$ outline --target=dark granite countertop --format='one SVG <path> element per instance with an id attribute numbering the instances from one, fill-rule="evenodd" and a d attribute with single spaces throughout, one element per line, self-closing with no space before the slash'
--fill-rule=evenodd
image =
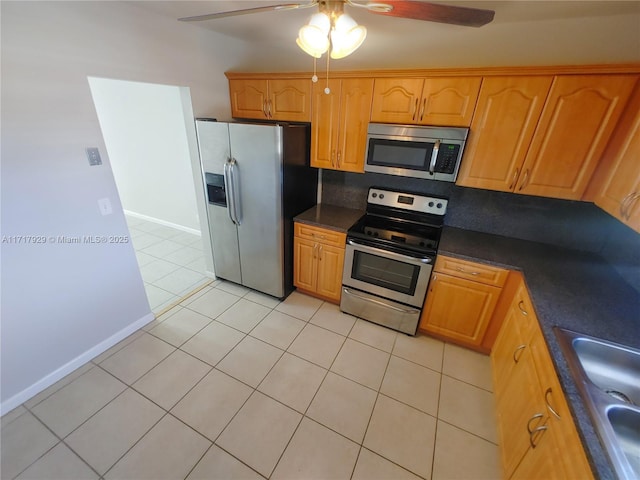
<path id="1" fill-rule="evenodd" d="M 615 269 L 600 257 L 591 253 L 571 250 L 544 244 L 449 227 L 444 227 L 438 253 L 521 271 L 524 276 L 539 322 L 567 400 L 573 412 L 575 422 L 596 476 L 602 479 L 615 479 L 616 477 L 600 442 L 553 331 L 552 326 L 558 326 L 603 339 L 640 348 L 640 294 L 624 281 Z"/>
<path id="2" fill-rule="evenodd" d="M 365 212 L 362 210 L 347 208 L 326 204 L 317 204 L 317 205 L 293 218 L 295 222 L 303 223 L 333 230 L 345 233 Z"/>

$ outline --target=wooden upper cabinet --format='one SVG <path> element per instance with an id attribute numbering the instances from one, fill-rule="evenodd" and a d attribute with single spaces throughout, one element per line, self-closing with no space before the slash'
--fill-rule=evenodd
<path id="1" fill-rule="evenodd" d="M 473 115 L 482 79 L 478 77 L 443 77 L 422 79 L 418 78 L 377 78 L 375 82 L 370 122 L 454 126 L 469 126 Z"/>
<path id="2" fill-rule="evenodd" d="M 551 76 L 516 77 L 487 77 L 483 81 L 458 177 L 457 185 L 503 191 L 513 191 L 553 79 Z"/>
<path id="3" fill-rule="evenodd" d="M 232 116 L 236 118 L 263 119 L 307 122 L 311 120 L 311 93 L 310 80 L 302 79 L 229 79 L 229 85 L 231 102 Z"/>
<path id="4" fill-rule="evenodd" d="M 364 171 L 364 159 L 366 144 L 367 129 L 373 89 L 373 79 L 352 78 L 354 79 L 329 80 L 330 94 L 325 93 L 326 82 L 315 83 L 312 88 L 312 105 L 313 109 L 311 143 L 311 165 L 320 168 L 335 169 L 360 173 Z"/>
<path id="5" fill-rule="evenodd" d="M 555 78 L 515 188 L 518 193 L 568 199 L 581 199 L 614 128 L 636 83 L 637 75 L 566 75 Z"/>
<path id="6" fill-rule="evenodd" d="M 603 157 L 600 179 L 597 186 L 598 190 L 595 197 L 595 204 L 628 225 L 640 233 L 640 85 L 639 85 L 622 118 L 616 132 L 612 137 Z"/>

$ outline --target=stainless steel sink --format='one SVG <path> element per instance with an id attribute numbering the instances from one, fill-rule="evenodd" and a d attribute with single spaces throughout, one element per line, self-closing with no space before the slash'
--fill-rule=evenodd
<path id="1" fill-rule="evenodd" d="M 635 349 L 554 326 L 555 333 L 582 396 L 594 422 L 595 428 L 600 437 L 617 475 L 622 479 L 640 479 L 640 350 Z"/>

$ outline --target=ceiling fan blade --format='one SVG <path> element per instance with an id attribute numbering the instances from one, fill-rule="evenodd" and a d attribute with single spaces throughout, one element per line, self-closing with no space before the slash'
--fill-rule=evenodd
<path id="1" fill-rule="evenodd" d="M 295 3 L 283 4 L 260 7 L 223 12 L 180 18 L 178 20 L 187 22 L 208 20 L 234 16 L 236 16 L 257 13 L 278 10 L 286 10 L 312 7 L 318 4 L 318 0 L 314 0 L 309 3 Z"/>
<path id="2" fill-rule="evenodd" d="M 491 22 L 493 20 L 495 12 L 491 10 L 455 6 L 426 2 L 406 0 L 384 0 L 381 2 L 370 2 L 365 5 L 371 5 L 370 11 L 376 14 L 399 17 L 465 26 L 479 27 Z M 393 7 L 391 10 L 387 11 L 380 6 L 386 4 Z"/>

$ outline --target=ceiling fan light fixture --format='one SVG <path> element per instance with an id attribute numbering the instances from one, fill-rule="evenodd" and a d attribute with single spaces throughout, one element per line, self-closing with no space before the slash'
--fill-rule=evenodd
<path id="1" fill-rule="evenodd" d="M 298 37 L 296 40 L 297 45 L 306 53 L 316 58 L 320 58 L 329 48 L 329 42 L 328 35 L 331 27 L 329 17 L 323 13 L 317 13 L 312 16 L 308 24 L 300 28 Z"/>
<path id="2" fill-rule="evenodd" d="M 336 59 L 344 58 L 354 52 L 364 41 L 366 37 L 367 31 L 364 26 L 360 26 L 348 15 L 343 13 L 336 20 L 334 26 L 331 31 L 331 58 Z"/>

